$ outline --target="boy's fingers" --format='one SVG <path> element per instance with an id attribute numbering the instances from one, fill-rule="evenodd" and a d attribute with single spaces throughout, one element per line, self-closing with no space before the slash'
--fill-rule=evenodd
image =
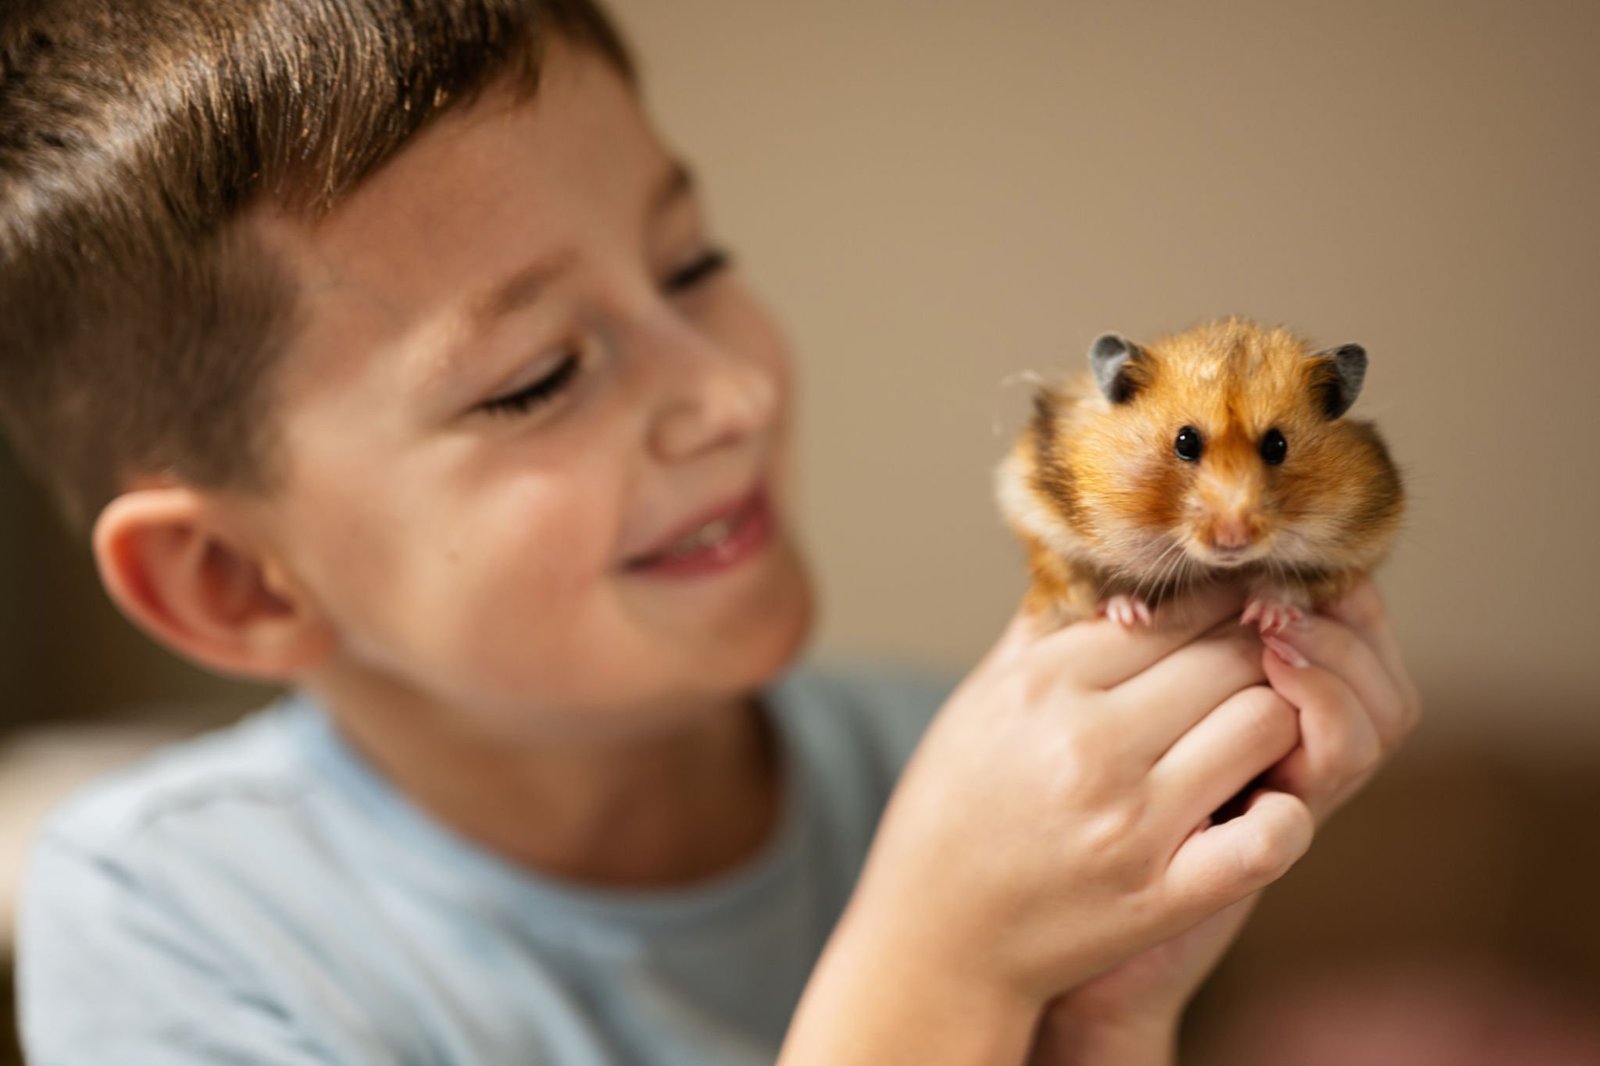
<path id="1" fill-rule="evenodd" d="M 1164 606 L 1157 613 L 1154 626 L 1129 628 L 1107 619 L 1078 622 L 1040 639 L 1034 647 L 1040 652 L 1055 657 L 1080 685 L 1093 688 L 1111 688 L 1135 676 L 1243 608 L 1243 591 L 1231 585 L 1207 585 L 1194 594 Z"/>
<path id="2" fill-rule="evenodd" d="M 1263 659 L 1271 686 L 1289 703 L 1298 708 L 1301 746 L 1273 771 L 1272 783 L 1302 798 L 1319 816 L 1326 814 L 1372 774 L 1384 758 L 1385 744 L 1375 724 L 1364 710 L 1356 693 L 1341 677 L 1317 666 L 1291 667 L 1269 652 Z"/>
<path id="3" fill-rule="evenodd" d="M 1268 885 L 1283 875 L 1309 848 L 1316 823 L 1303 801 L 1288 793 L 1266 790 L 1254 794 L 1241 814 L 1221 824 L 1208 826 L 1186 838 L 1168 865 L 1168 883 L 1173 891 L 1196 907 L 1208 910 L 1230 904 Z"/>
<path id="4" fill-rule="evenodd" d="M 1414 727 L 1420 714 L 1420 696 L 1406 667 L 1398 642 L 1394 636 L 1386 607 L 1374 584 L 1368 579 L 1361 582 L 1344 597 L 1328 608 L 1326 613 L 1348 626 L 1373 650 L 1399 691 L 1406 705 L 1406 730 Z"/>
<path id="5" fill-rule="evenodd" d="M 1111 691 L 1115 702 L 1133 718 L 1127 726 L 1132 752 L 1153 764 L 1182 734 L 1233 695 L 1265 681 L 1260 641 L 1254 630 L 1235 625 L 1226 625 L 1219 634 L 1203 636 L 1180 648 Z"/>
<path id="6" fill-rule="evenodd" d="M 1393 748 L 1408 734 L 1416 719 L 1414 705 L 1375 649 L 1351 627 L 1340 621 L 1312 615 L 1298 626 L 1278 633 L 1273 639 L 1289 645 L 1311 663 L 1337 676 L 1353 693 L 1385 744 Z"/>
<path id="7" fill-rule="evenodd" d="M 1225 700 L 1171 746 L 1151 770 L 1152 797 L 1174 817 L 1187 820 L 1187 825 L 1215 810 L 1246 787 L 1253 780 L 1289 755 L 1301 740 L 1296 708 L 1266 685 L 1257 685 L 1238 692 Z"/>

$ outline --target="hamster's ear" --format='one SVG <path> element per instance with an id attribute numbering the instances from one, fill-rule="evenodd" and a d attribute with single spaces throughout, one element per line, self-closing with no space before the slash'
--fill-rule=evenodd
<path id="1" fill-rule="evenodd" d="M 1331 420 L 1341 417 L 1355 402 L 1361 390 L 1367 367 L 1367 356 L 1363 347 L 1354 343 L 1317 352 L 1310 357 L 1314 367 L 1312 380 L 1326 417 Z"/>
<path id="2" fill-rule="evenodd" d="M 1090 349 L 1089 360 L 1097 385 L 1112 404 L 1124 403 L 1133 397 L 1146 381 L 1142 369 L 1146 359 L 1144 351 L 1132 342 L 1115 333 L 1108 333 L 1099 337 Z"/>
<path id="3" fill-rule="evenodd" d="M 311 599 L 285 577 L 276 563 L 230 529 L 221 505 L 207 494 L 183 486 L 165 485 L 130 490 L 109 503 L 97 520 L 92 539 L 94 557 L 106 591 L 124 615 L 164 646 L 208 669 L 229 676 L 276 682 L 290 681 L 323 659 L 333 647 L 332 632 Z"/>

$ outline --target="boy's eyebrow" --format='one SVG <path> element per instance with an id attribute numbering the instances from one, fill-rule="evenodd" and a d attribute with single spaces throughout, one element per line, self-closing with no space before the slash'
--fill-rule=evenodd
<path id="1" fill-rule="evenodd" d="M 528 264 L 473 301 L 468 315 L 469 331 L 474 334 L 482 331 L 495 321 L 532 303 L 551 279 L 565 269 L 574 257 L 569 251 L 558 255 Z"/>
<path id="2" fill-rule="evenodd" d="M 551 279 L 567 267 L 573 257 L 570 252 L 527 265 L 472 302 L 468 317 L 470 331 L 475 333 L 484 330 L 495 321 L 531 304 Z M 695 183 L 692 173 L 681 160 L 673 160 L 669 169 L 650 196 L 648 217 L 654 219 L 674 203 L 693 191 Z"/>

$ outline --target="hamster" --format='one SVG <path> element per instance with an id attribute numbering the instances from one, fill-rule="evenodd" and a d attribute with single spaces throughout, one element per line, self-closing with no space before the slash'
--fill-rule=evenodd
<path id="1" fill-rule="evenodd" d="M 1035 395 L 1033 416 L 996 474 L 1000 512 L 1026 548 L 1033 579 L 1022 606 L 1041 632 L 1102 613 L 1126 626 L 1153 623 L 1152 608 L 1193 585 L 1222 578 L 1244 582 L 1249 597 L 1241 620 L 1269 635 L 1338 598 L 1385 558 L 1400 525 L 1405 500 L 1400 475 L 1374 426 L 1344 417 L 1361 391 L 1367 367 L 1366 351 L 1354 343 L 1320 351 L 1290 332 L 1234 317 L 1202 324 L 1142 346 L 1112 333 L 1093 342 L 1084 371 Z"/>

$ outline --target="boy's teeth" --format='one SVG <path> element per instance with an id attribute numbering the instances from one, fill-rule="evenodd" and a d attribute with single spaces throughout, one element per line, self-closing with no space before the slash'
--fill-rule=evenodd
<path id="1" fill-rule="evenodd" d="M 666 554 L 670 556 L 679 556 L 693 553 L 709 545 L 725 539 L 732 531 L 733 525 L 731 521 L 723 519 L 711 522 L 671 545 Z"/>

